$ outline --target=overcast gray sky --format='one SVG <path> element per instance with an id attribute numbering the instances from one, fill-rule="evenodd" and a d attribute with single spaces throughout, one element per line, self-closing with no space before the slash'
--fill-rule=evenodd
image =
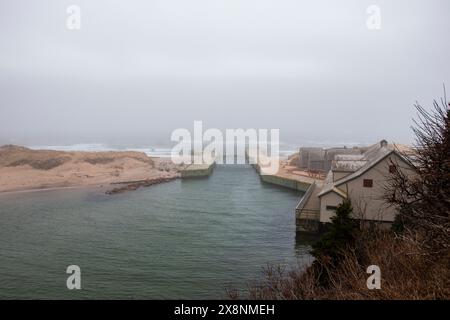
<path id="1" fill-rule="evenodd" d="M 408 143 L 411 139 L 410 125 L 414 112 L 412 105 L 415 100 L 431 106 L 432 99 L 442 97 L 444 81 L 450 88 L 450 18 L 450 2 L 446 0 L 416 1 L 372 1 L 228 0 L 71 0 L 42 0 L 38 1 L 4 0 L 0 2 L 0 143 L 40 144 L 101 142 L 150 144 L 156 141 L 169 140 L 171 131 L 179 127 L 192 128 L 194 120 L 203 120 L 206 128 L 279 128 L 281 140 L 299 144 L 307 142 L 371 142 L 382 138 Z M 66 28 L 67 7 L 74 4 L 81 8 L 81 30 L 70 30 Z M 377 5 L 381 10 L 381 30 L 367 29 L 367 7 Z"/>

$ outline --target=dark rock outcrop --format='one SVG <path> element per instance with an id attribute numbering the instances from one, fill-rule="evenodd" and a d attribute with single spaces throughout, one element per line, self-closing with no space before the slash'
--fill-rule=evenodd
<path id="1" fill-rule="evenodd" d="M 114 188 L 110 190 L 106 191 L 106 194 L 112 195 L 115 194 L 123 193 L 128 191 L 132 191 L 136 190 L 141 187 L 148 187 L 157 184 L 171 181 L 178 178 L 178 176 L 174 176 L 172 177 L 162 177 L 137 181 L 123 182 L 114 184 L 126 184 L 125 186 Z"/>

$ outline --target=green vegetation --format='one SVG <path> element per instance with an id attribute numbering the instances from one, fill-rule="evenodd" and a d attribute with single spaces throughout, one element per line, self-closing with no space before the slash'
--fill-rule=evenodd
<path id="1" fill-rule="evenodd" d="M 354 222 L 350 217 L 353 210 L 350 200 L 346 200 L 337 207 L 335 215 L 331 218 L 332 222 L 326 232 L 317 243 L 313 244 L 313 249 L 311 253 L 317 260 L 325 256 L 330 259 L 332 264 L 337 263 L 342 252 L 345 249 L 350 245 L 354 243 L 355 237 L 355 231 L 356 227 Z"/>

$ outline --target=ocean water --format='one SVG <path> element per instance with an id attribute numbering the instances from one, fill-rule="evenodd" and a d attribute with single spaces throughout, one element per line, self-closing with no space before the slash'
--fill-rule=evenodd
<path id="1" fill-rule="evenodd" d="M 171 156 L 171 148 L 167 146 L 146 146 L 132 147 L 124 146 L 112 145 L 101 143 L 85 143 L 83 144 L 61 145 L 37 145 L 29 146 L 29 148 L 37 150 L 46 150 L 71 151 L 86 151 L 90 152 L 109 151 L 132 151 L 143 152 L 149 156 L 166 158 Z"/>
<path id="2" fill-rule="evenodd" d="M 219 165 L 208 179 L 178 180 L 118 195 L 108 196 L 98 189 L 77 189 L 0 195 L 0 299 L 57 299 L 101 299 L 161 299 L 165 298 L 210 299 L 226 297 L 226 288 L 245 289 L 248 284 L 261 279 L 263 267 L 270 263 L 289 267 L 311 263 L 309 242 L 296 235 L 293 209 L 302 195 L 291 190 L 262 183 L 252 168 L 246 165 Z M 66 267 L 77 264 L 81 269 L 81 290 L 67 290 L 66 285 Z"/>
<path id="3" fill-rule="evenodd" d="M 29 148 L 37 150 L 47 150 L 70 151 L 86 151 L 90 152 L 107 151 L 133 151 L 142 152 L 150 156 L 154 157 L 167 158 L 171 157 L 172 148 L 175 144 L 172 147 L 167 145 L 161 146 L 162 145 L 148 146 L 138 146 L 132 147 L 120 145 L 113 145 L 102 143 L 84 143 L 82 144 L 60 145 L 37 145 L 29 146 Z M 297 152 L 299 150 L 296 146 L 284 143 L 281 143 L 279 147 L 279 155 L 281 159 L 285 159 L 289 156 Z"/>

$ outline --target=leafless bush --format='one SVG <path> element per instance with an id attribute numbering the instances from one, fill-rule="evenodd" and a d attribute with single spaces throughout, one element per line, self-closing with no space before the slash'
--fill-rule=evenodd
<path id="1" fill-rule="evenodd" d="M 316 261 L 307 270 L 298 269 L 288 272 L 280 268 L 273 266 L 266 268 L 264 281 L 257 285 L 251 287 L 245 295 L 239 295 L 235 290 L 229 297 L 235 299 L 241 298 L 260 299 L 401 299 L 450 299 L 450 253 L 443 255 L 436 255 L 430 252 L 424 244 L 424 236 L 409 230 L 400 235 L 387 231 L 364 229 L 359 236 L 356 246 L 343 250 L 342 259 L 338 266 L 330 267 L 327 261 Z M 366 285 L 368 275 L 365 271 L 369 265 L 378 265 L 381 270 L 381 290 L 369 290 Z M 322 285 L 319 280 L 320 276 L 324 271 L 330 280 L 328 285 Z"/>
<path id="2" fill-rule="evenodd" d="M 449 217 L 450 209 L 450 111 L 447 106 L 445 99 L 441 99 L 441 103 L 434 101 L 432 112 L 428 111 L 418 104 L 414 105 L 418 112 L 418 118 L 413 129 L 416 139 L 413 153 L 403 155 L 412 168 L 412 172 L 404 169 L 399 163 L 392 163 L 394 170 L 389 177 L 386 189 L 385 199 L 389 204 L 398 208 L 399 212 L 397 223 L 415 229 L 421 229 L 428 238 L 427 244 L 431 246 L 430 250 L 440 251 L 444 252 L 450 250 L 450 221 Z"/>

